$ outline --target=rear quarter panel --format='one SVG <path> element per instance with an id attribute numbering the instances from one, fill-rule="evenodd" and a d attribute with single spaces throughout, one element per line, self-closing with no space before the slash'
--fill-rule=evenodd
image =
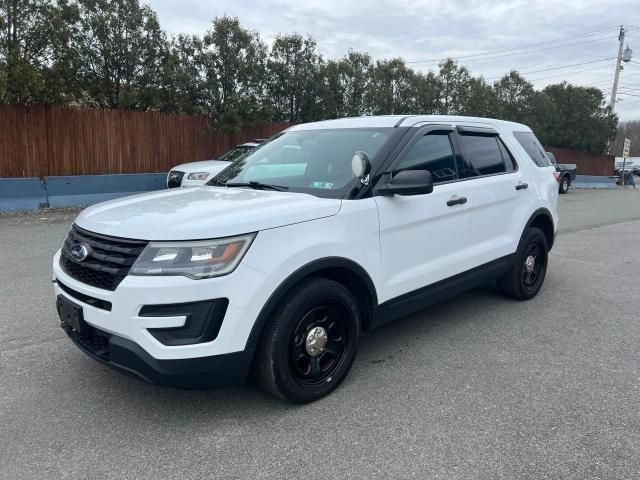
<path id="1" fill-rule="evenodd" d="M 500 130 L 506 145 L 515 156 L 519 166 L 524 172 L 528 184 L 534 195 L 531 196 L 526 210 L 527 214 L 521 218 L 518 226 L 519 232 L 523 231 L 529 219 L 534 212 L 541 208 L 547 209 L 552 215 L 554 226 L 554 231 L 557 231 L 559 218 L 557 208 L 559 193 L 558 184 L 554 176 L 555 166 L 540 167 L 535 164 L 524 149 L 513 135 L 513 131 L 532 131 L 527 128 L 516 129 L 504 128 Z"/>

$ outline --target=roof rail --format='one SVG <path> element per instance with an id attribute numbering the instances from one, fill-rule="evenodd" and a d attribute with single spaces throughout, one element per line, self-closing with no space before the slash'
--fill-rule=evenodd
<path id="1" fill-rule="evenodd" d="M 401 118 L 400 118 L 394 126 L 394 128 L 398 128 L 403 122 L 405 120 L 408 118 L 414 117 L 417 115 L 407 115 L 409 116 L 405 116 Z"/>

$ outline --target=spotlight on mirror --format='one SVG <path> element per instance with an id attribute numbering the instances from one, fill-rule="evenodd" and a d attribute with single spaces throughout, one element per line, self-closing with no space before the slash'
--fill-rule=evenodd
<path id="1" fill-rule="evenodd" d="M 364 151 L 358 151 L 353 154 L 351 165 L 352 167 L 352 172 L 355 177 L 363 179 L 368 175 L 371 169 L 371 164 L 370 160 L 368 156 Z"/>

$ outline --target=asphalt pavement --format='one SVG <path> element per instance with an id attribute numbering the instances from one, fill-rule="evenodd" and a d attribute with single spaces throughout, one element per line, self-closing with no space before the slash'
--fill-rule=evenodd
<path id="1" fill-rule="evenodd" d="M 335 393 L 311 405 L 299 406 L 283 403 L 251 385 L 207 392 L 172 390 L 149 385 L 101 366 L 74 347 L 59 328 L 51 285 L 51 260 L 73 218 L 74 211 L 0 216 L 0 479 L 84 478 L 88 479 L 297 478 L 586 479 L 640 478 L 640 319 L 638 306 L 640 278 L 640 190 L 574 190 L 560 198 L 561 226 L 542 293 L 528 303 L 504 299 L 489 285 L 377 330 L 362 339 L 359 353 L 349 377 Z"/>

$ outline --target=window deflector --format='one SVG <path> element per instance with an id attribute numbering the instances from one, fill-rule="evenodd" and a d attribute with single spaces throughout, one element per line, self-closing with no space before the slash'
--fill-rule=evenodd
<path id="1" fill-rule="evenodd" d="M 482 136 L 495 136 L 495 137 L 499 136 L 499 132 L 494 129 L 486 127 L 467 126 L 463 125 L 457 125 L 456 128 L 457 132 L 461 135 Z"/>

